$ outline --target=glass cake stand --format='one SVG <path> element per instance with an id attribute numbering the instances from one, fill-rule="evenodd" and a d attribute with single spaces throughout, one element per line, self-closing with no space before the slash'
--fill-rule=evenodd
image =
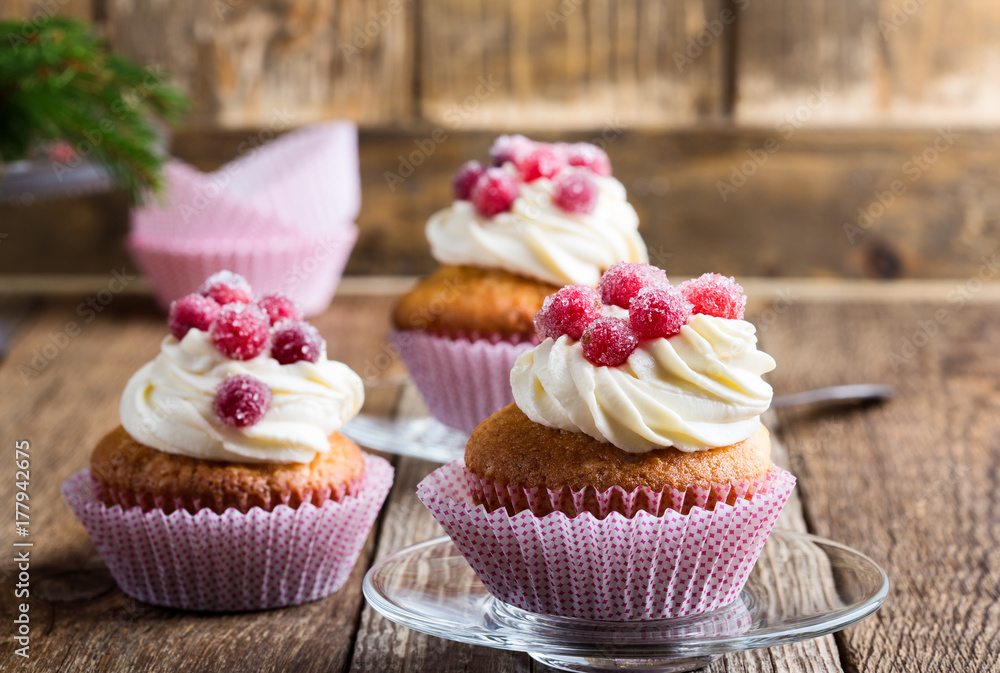
<path id="1" fill-rule="evenodd" d="M 791 643 L 836 632 L 873 614 L 886 599 L 889 585 L 886 573 L 872 560 L 849 547 L 812 535 L 774 530 L 738 601 L 713 612 L 678 619 L 620 622 L 585 620 L 528 613 L 493 598 L 447 536 L 409 547 L 379 561 L 367 573 L 363 586 L 365 597 L 376 610 L 390 620 L 420 632 L 458 642 L 529 653 L 532 658 L 557 669 L 582 672 L 621 670 L 637 670 L 663 673 L 698 670 L 727 653 Z"/>

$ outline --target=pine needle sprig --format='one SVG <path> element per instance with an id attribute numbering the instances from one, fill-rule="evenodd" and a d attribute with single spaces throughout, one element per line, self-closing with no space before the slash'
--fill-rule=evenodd
<path id="1" fill-rule="evenodd" d="M 111 53 L 85 23 L 56 17 L 37 28 L 26 21 L 0 21 L 0 163 L 26 158 L 36 147 L 59 141 L 66 141 L 80 158 L 93 160 L 106 168 L 114 181 L 138 201 L 146 189 L 158 193 L 162 188 L 162 167 L 165 160 L 154 117 L 175 125 L 189 106 L 183 94 L 167 83 L 167 73 Z M 53 171 L 70 170 L 72 165 L 53 161 Z"/>

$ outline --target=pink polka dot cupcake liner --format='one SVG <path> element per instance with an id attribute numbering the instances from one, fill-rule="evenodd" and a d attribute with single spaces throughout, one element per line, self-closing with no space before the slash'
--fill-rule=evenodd
<path id="1" fill-rule="evenodd" d="M 537 344 L 531 339 L 515 343 L 494 335 L 472 334 L 458 337 L 440 336 L 419 330 L 393 330 L 390 334 L 390 341 L 398 351 L 434 418 L 444 424 L 469 433 L 486 418 L 514 401 L 510 385 L 510 373 L 518 356 Z"/>
<path id="2" fill-rule="evenodd" d="M 511 515 L 504 507 L 490 512 L 473 500 L 473 494 L 484 485 L 468 473 L 461 459 L 437 469 L 418 485 L 418 496 L 454 542 L 488 590 L 499 600 L 530 612 L 598 620 L 632 620 L 674 618 L 715 610 L 736 601 L 796 481 L 791 474 L 775 466 L 761 483 L 726 487 L 730 489 L 756 488 L 749 500 L 738 498 L 731 504 L 721 499 L 706 509 L 715 488 L 661 493 L 675 503 L 694 497 L 685 513 L 667 507 L 658 515 L 640 508 L 626 516 L 616 509 L 599 518 L 583 506 L 589 497 L 583 492 L 569 494 L 581 504 L 581 513 L 572 517 L 550 504 L 553 510 L 541 517 L 528 510 Z M 523 493 L 539 502 L 552 497 L 565 498 L 566 493 Z M 622 496 L 609 492 L 602 495 L 609 506 Z M 630 494 L 633 504 L 648 495 Z"/>
<path id="3" fill-rule="evenodd" d="M 81 521 L 120 588 L 133 598 L 156 605 L 189 610 L 218 611 L 249 611 L 295 605 L 323 598 L 338 590 L 348 579 L 393 481 L 393 468 L 386 460 L 366 454 L 364 475 L 356 496 L 348 496 L 339 502 L 329 501 L 320 507 L 307 503 L 294 509 L 282 504 L 268 512 L 256 507 L 245 514 L 230 508 L 221 515 L 206 509 L 193 514 L 181 509 L 168 514 L 158 510 L 144 512 L 138 507 L 105 506 L 96 496 L 94 481 L 86 469 L 64 481 L 61 493 Z"/>
<path id="4" fill-rule="evenodd" d="M 139 269 L 148 277 L 159 304 L 166 310 L 170 302 L 196 290 L 205 278 L 225 268 L 244 276 L 261 293 L 281 291 L 299 303 L 307 318 L 328 308 L 359 232 L 354 221 L 360 209 L 361 196 L 356 127 L 348 121 L 323 122 L 293 130 L 265 143 L 241 147 L 240 157 L 208 174 L 173 158 L 163 168 L 166 186 L 163 196 L 132 210 L 128 248 Z"/>
<path id="5" fill-rule="evenodd" d="M 352 223 L 345 223 L 322 234 L 300 233 L 272 234 L 265 238 L 220 241 L 203 238 L 167 238 L 133 232 L 127 240 L 127 246 L 137 266 L 149 280 L 157 302 L 165 312 L 169 309 L 170 302 L 197 291 L 204 279 L 221 270 L 229 270 L 244 276 L 259 293 L 282 292 L 298 303 L 306 317 L 314 316 L 329 308 L 358 235 L 358 227 Z"/>

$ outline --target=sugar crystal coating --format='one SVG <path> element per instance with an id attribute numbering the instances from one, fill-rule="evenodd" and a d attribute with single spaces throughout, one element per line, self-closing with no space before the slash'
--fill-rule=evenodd
<path id="1" fill-rule="evenodd" d="M 523 135 L 502 135 L 495 139 L 490 151 L 491 166 L 499 167 L 508 162 L 516 164 L 535 147 L 535 143 Z"/>
<path id="2" fill-rule="evenodd" d="M 685 281 L 677 288 L 693 304 L 693 313 L 704 314 L 721 318 L 740 319 L 744 317 L 745 307 L 747 298 L 743 293 L 743 288 L 737 283 L 733 277 L 728 277 L 715 273 L 706 273 L 698 278 Z"/>
<path id="3" fill-rule="evenodd" d="M 247 280 L 242 276 L 231 271 L 222 270 L 207 278 L 199 289 L 199 294 L 212 298 L 221 306 L 231 303 L 251 303 L 253 294 L 251 287 Z"/>
<path id="4" fill-rule="evenodd" d="M 317 362 L 323 349 L 323 340 L 315 326 L 299 321 L 285 321 L 277 325 L 272 336 L 271 356 L 282 365 L 290 364 L 300 361 Z"/>
<path id="5" fill-rule="evenodd" d="M 217 386 L 213 409 L 220 420 L 228 426 L 240 428 L 251 426 L 260 421 L 269 409 L 272 399 L 271 392 L 264 382 L 250 375 L 234 375 L 226 378 Z"/>
<path id="6" fill-rule="evenodd" d="M 596 206 L 598 197 L 598 190 L 597 185 L 591 177 L 584 173 L 574 172 L 559 176 L 556 180 L 553 195 L 553 200 L 557 206 L 568 212 L 576 214 L 589 214 L 593 212 Z"/>
<path id="7" fill-rule="evenodd" d="M 633 330 L 639 337 L 646 338 L 670 337 L 679 333 L 682 326 L 686 323 L 692 312 L 692 305 L 680 292 L 677 288 L 669 286 L 651 286 L 640 290 L 631 301 L 629 311 L 630 324 Z"/>
<path id="8" fill-rule="evenodd" d="M 631 299 L 641 290 L 646 287 L 669 284 L 666 274 L 662 269 L 649 264 L 641 263 L 619 262 L 608 269 L 601 277 L 598 284 L 598 290 L 604 303 L 613 305 L 628 309 Z"/>
<path id="9" fill-rule="evenodd" d="M 481 163 L 473 160 L 466 163 L 458 170 L 453 179 L 453 190 L 454 198 L 460 200 L 469 200 L 472 189 L 475 183 L 485 170 Z"/>
<path id="10" fill-rule="evenodd" d="M 540 178 L 550 178 L 556 175 L 564 166 L 564 160 L 553 147 L 545 144 L 537 144 L 535 148 L 515 164 L 524 182 L 532 182 Z"/>
<path id="11" fill-rule="evenodd" d="M 210 298 L 197 294 L 190 294 L 171 303 L 168 318 L 168 326 L 172 335 L 180 341 L 191 328 L 207 331 L 218 314 L 221 308 L 217 302 Z"/>
<path id="12" fill-rule="evenodd" d="M 575 340 L 580 339 L 588 325 L 595 320 L 601 317 L 601 303 L 599 295 L 590 287 L 585 285 L 567 285 L 545 299 L 541 309 L 535 316 L 534 320 L 536 331 L 539 337 L 557 339 L 564 334 Z"/>
<path id="13" fill-rule="evenodd" d="M 281 292 L 273 292 L 260 297 L 255 303 L 269 316 L 270 324 L 273 325 L 284 319 L 298 320 L 302 317 L 300 309 L 295 302 Z"/>
<path id="14" fill-rule="evenodd" d="M 593 364 L 600 366 L 618 366 L 625 363 L 638 345 L 638 339 L 627 321 L 614 317 L 601 317 L 591 323 L 584 332 L 581 339 L 583 353 L 587 360 Z"/>
<path id="15" fill-rule="evenodd" d="M 518 195 L 518 188 L 516 180 L 503 169 L 495 168 L 490 168 L 480 175 L 473 187 L 471 193 L 471 200 L 476 209 L 484 216 L 491 217 L 503 212 L 509 211 Z"/>
<path id="16" fill-rule="evenodd" d="M 564 155 L 569 166 L 580 166 L 588 169 L 598 176 L 607 177 L 612 174 L 610 161 L 605 151 L 595 145 L 588 143 L 575 143 L 564 147 Z"/>
<path id="17" fill-rule="evenodd" d="M 229 358 L 242 361 L 251 359 L 261 354 L 268 347 L 270 322 L 268 315 L 255 304 L 232 303 L 222 307 L 210 329 L 210 335 L 216 348 Z"/>

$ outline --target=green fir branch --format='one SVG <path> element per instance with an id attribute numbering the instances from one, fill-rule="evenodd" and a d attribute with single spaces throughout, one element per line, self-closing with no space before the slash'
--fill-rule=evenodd
<path id="1" fill-rule="evenodd" d="M 83 158 L 91 159 L 105 167 L 115 182 L 128 191 L 133 201 L 138 201 L 146 190 L 162 191 L 162 167 L 166 158 L 157 150 L 160 139 L 154 125 L 154 116 L 175 125 L 189 106 L 184 94 L 168 84 L 166 73 L 111 53 L 85 23 L 69 19 L 52 18 L 39 28 L 27 21 L 0 21 L 0 163 L 26 158 L 36 147 L 64 140 Z"/>

